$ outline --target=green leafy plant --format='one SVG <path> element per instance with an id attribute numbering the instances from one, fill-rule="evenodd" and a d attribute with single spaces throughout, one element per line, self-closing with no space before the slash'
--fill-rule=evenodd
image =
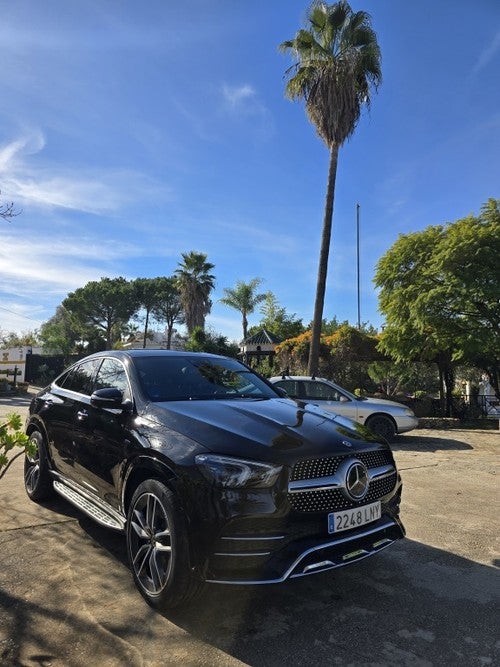
<path id="1" fill-rule="evenodd" d="M 0 478 L 1 480 L 15 460 L 26 452 L 30 455 L 36 455 L 36 446 L 22 430 L 22 417 L 18 414 L 13 413 L 6 416 L 6 421 L 0 424 Z M 8 453 L 17 448 L 22 448 L 13 456 Z"/>

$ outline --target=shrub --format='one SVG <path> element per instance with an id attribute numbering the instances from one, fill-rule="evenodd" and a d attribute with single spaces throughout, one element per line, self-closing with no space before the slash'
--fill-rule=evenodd
<path id="1" fill-rule="evenodd" d="M 0 480 L 4 476 L 14 460 L 26 452 L 32 455 L 36 452 L 36 447 L 22 430 L 22 417 L 18 414 L 13 413 L 8 415 L 5 422 L 0 424 Z M 23 449 L 13 456 L 7 454 L 16 448 Z"/>

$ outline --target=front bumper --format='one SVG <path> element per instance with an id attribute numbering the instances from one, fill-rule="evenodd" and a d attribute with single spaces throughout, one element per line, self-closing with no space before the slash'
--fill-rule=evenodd
<path id="1" fill-rule="evenodd" d="M 399 434 L 407 432 L 417 428 L 419 421 L 416 416 L 406 416 L 400 417 L 398 416 L 396 420 L 397 430 Z"/>
<path id="2" fill-rule="evenodd" d="M 314 538 L 305 538 L 291 543 L 280 549 L 278 536 L 260 540 L 263 548 L 268 550 L 247 551 L 243 541 L 235 539 L 231 546 L 241 550 L 215 553 L 212 557 L 206 581 L 214 583 L 255 585 L 281 583 L 286 580 L 305 576 L 344 566 L 372 555 L 386 548 L 405 535 L 404 528 L 399 520 L 384 515 L 378 522 L 352 531 L 339 537 L 321 540 Z"/>

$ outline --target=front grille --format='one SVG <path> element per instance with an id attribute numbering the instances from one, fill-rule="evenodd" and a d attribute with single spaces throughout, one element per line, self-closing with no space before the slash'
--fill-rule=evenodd
<path id="1" fill-rule="evenodd" d="M 342 461 L 351 456 L 362 461 L 368 469 L 379 467 L 386 465 L 394 465 L 392 454 L 389 450 L 361 452 L 349 455 L 312 459 L 298 462 L 294 467 L 292 472 L 291 481 L 313 479 L 321 477 L 331 476 L 335 473 Z"/>
<path id="2" fill-rule="evenodd" d="M 288 499 L 293 509 L 301 513 L 330 512 L 345 510 L 371 503 L 376 501 L 392 492 L 397 484 L 397 473 L 395 469 L 391 474 L 371 481 L 367 495 L 359 502 L 349 499 L 343 492 L 341 488 L 312 489 L 288 494 Z M 386 466 L 394 466 L 392 454 L 389 450 L 354 453 L 344 456 L 331 457 L 302 461 L 295 465 L 291 477 L 291 481 L 313 480 L 334 475 L 342 462 L 349 458 L 357 459 L 363 462 L 369 470 Z"/>

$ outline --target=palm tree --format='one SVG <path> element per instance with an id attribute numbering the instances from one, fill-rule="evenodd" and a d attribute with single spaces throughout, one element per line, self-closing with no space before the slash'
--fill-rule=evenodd
<path id="1" fill-rule="evenodd" d="M 371 16 L 364 11 L 354 12 L 348 3 L 342 0 L 331 5 L 321 2 L 313 2 L 308 11 L 309 30 L 300 29 L 293 39 L 282 43 L 279 48 L 284 53 L 291 53 L 296 60 L 295 64 L 286 71 L 287 82 L 285 95 L 292 100 L 304 100 L 307 115 L 330 152 L 329 168 L 321 244 L 308 371 L 310 375 L 315 375 L 318 369 L 319 349 L 330 244 L 337 165 L 339 148 L 353 133 L 358 123 L 363 105 L 370 105 L 371 88 L 376 90 L 382 79 L 380 50 L 375 33 L 371 27 Z"/>
<path id="2" fill-rule="evenodd" d="M 266 294 L 256 294 L 256 290 L 263 280 L 259 278 L 254 278 L 248 283 L 239 280 L 234 288 L 224 288 L 224 297 L 220 298 L 220 302 L 240 312 L 242 316 L 243 340 L 247 338 L 248 323 L 247 316 L 254 312 L 256 306 L 266 299 Z"/>
<path id="3" fill-rule="evenodd" d="M 183 262 L 179 264 L 179 268 L 175 271 L 176 283 L 178 288 L 185 317 L 186 326 L 189 334 L 197 327 L 204 329 L 206 315 L 210 313 L 212 302 L 209 295 L 215 286 L 215 276 L 210 273 L 215 265 L 207 261 L 207 254 L 191 251 L 187 253 L 182 253 Z"/>

